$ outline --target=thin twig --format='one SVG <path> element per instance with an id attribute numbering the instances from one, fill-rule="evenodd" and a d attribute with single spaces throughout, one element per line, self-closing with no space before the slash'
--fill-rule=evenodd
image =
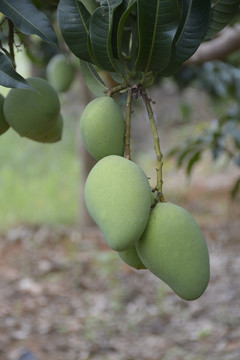
<path id="1" fill-rule="evenodd" d="M 127 91 L 128 88 L 126 84 L 121 84 L 116 86 L 112 88 L 111 88 L 107 91 L 107 95 L 111 97 L 112 96 L 116 93 L 123 92 L 123 91 Z"/>

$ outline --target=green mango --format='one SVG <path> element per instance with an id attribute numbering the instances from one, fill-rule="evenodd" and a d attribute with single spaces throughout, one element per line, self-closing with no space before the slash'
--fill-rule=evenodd
<path id="1" fill-rule="evenodd" d="M 136 250 L 135 246 L 132 247 L 126 250 L 119 252 L 118 253 L 119 257 L 127 264 L 132 267 L 138 269 L 146 269 L 145 265 L 143 264 L 138 255 Z"/>
<path id="2" fill-rule="evenodd" d="M 57 94 L 55 90 L 46 80 L 39 78 L 28 78 L 27 82 L 36 90 L 16 88 L 10 90 L 5 100 L 3 109 L 6 120 L 11 127 L 22 136 L 34 140 L 38 140 L 46 134 L 57 122 L 60 111 L 60 102 Z"/>
<path id="3" fill-rule="evenodd" d="M 87 207 L 90 214 L 103 233 L 107 242 L 112 249 L 118 251 L 123 251 L 133 246 L 142 234 L 146 226 L 149 217 L 151 202 L 151 195 L 149 189 L 149 183 L 147 177 L 141 168 L 133 162 L 120 156 L 115 155 L 111 155 L 100 160 L 92 169 L 86 181 L 84 192 Z"/>
<path id="4" fill-rule="evenodd" d="M 38 142 L 47 143 L 54 143 L 61 140 L 62 139 L 63 123 L 63 118 L 61 114 L 60 114 L 57 121 L 54 125 L 41 139 L 37 140 Z"/>
<path id="5" fill-rule="evenodd" d="M 46 73 L 47 79 L 57 92 L 66 92 L 70 87 L 72 83 L 74 78 L 75 72 L 73 65 L 68 62 L 66 58 L 63 54 L 58 54 L 51 58 L 51 59 L 48 64 L 46 69 Z"/>
<path id="6" fill-rule="evenodd" d="M 91 101 L 86 107 L 82 114 L 80 121 L 80 134 L 84 145 L 88 152 L 97 160 L 99 160 L 108 155 L 118 155 L 123 156 L 124 152 L 125 121 L 121 109 L 114 99 L 107 96 L 99 97 Z"/>
<path id="7" fill-rule="evenodd" d="M 0 93 L 0 135 L 1 135 L 6 132 L 9 128 L 10 127 L 8 123 L 6 121 L 3 111 L 3 106 L 5 98 Z"/>
<path id="8" fill-rule="evenodd" d="M 183 208 L 171 203 L 158 203 L 151 212 L 147 226 L 142 236 L 136 246 L 139 257 L 145 266 L 154 274 L 167 284 L 182 298 L 186 300 L 194 300 L 201 296 L 208 285 L 210 273 L 209 258 L 208 250 L 204 236 L 200 228 L 192 216 Z"/>

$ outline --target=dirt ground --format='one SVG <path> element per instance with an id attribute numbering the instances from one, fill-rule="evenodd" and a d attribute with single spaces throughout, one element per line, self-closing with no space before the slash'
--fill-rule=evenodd
<path id="1" fill-rule="evenodd" d="M 229 199 L 229 184 L 223 181 L 228 177 L 209 178 L 206 184 L 198 173 L 198 181 L 193 184 L 188 192 L 176 197 L 176 201 L 195 215 L 203 230 L 209 247 L 211 264 L 211 280 L 205 293 L 197 301 L 187 302 L 180 299 L 162 282 L 146 270 L 137 271 L 124 264 L 115 252 L 109 250 L 100 232 L 96 229 L 69 228 L 62 226 L 55 227 L 19 225 L 0 235 L 0 360 L 176 360 L 240 360 L 240 251 L 239 200 L 232 203 Z"/>

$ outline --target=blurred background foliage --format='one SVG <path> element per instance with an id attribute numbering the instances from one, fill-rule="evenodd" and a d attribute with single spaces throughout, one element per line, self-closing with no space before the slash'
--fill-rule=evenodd
<path id="1" fill-rule="evenodd" d="M 198 88 L 207 93 L 211 101 L 216 117 L 204 123 L 202 127 L 198 127 L 189 140 L 181 145 L 174 147 L 169 151 L 168 156 L 176 156 L 178 167 L 185 166 L 187 175 L 190 175 L 195 164 L 201 160 L 204 151 L 211 151 L 213 161 L 218 160 L 222 156 L 226 156 L 229 162 L 233 162 L 238 168 L 240 165 L 240 73 L 240 53 L 237 52 L 224 61 L 212 61 L 196 66 L 187 66 L 182 68 L 174 78 L 181 90 L 182 89 L 191 86 Z M 232 197 L 236 197 L 240 184 L 240 178 L 238 178 L 231 192 Z"/>

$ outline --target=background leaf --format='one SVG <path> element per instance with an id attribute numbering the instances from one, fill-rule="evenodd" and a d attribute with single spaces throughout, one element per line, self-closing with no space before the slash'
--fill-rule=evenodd
<path id="1" fill-rule="evenodd" d="M 117 69 L 115 60 L 113 55 L 112 42 L 112 37 L 113 19 L 114 13 L 119 6 L 122 2 L 122 0 L 103 0 L 100 7 L 96 9 L 91 19 L 90 26 L 90 36 L 93 52 L 98 64 L 104 69 L 110 71 L 114 71 Z"/>
<path id="2" fill-rule="evenodd" d="M 187 173 L 189 176 L 193 168 L 194 164 L 195 164 L 201 159 L 202 151 L 200 150 L 196 152 L 190 159 L 187 166 Z"/>
<path id="3" fill-rule="evenodd" d="M 91 16 L 84 6 L 80 1 L 76 0 L 60 0 L 58 7 L 57 14 L 59 26 L 63 37 L 70 50 L 72 51 L 74 55 L 81 59 L 89 62 L 93 61 L 91 54 L 91 48 L 89 34 L 89 25 Z"/>
<path id="4" fill-rule="evenodd" d="M 139 51 L 136 63 L 136 68 L 146 72 L 150 70 L 157 71 L 161 71 L 168 63 L 170 59 L 172 50 L 172 43 L 180 20 L 179 1 L 177 0 L 137 0 L 138 12 L 139 43 Z"/>
<path id="5" fill-rule="evenodd" d="M 100 77 L 97 72 L 94 68 L 93 65 L 81 60 L 80 59 L 80 64 L 83 76 L 86 83 L 86 84 L 91 92 L 96 96 L 104 96 L 106 91 L 108 90 L 103 81 Z"/>
<path id="6" fill-rule="evenodd" d="M 0 54 L 0 85 L 10 88 L 31 88 L 31 87 L 22 76 L 17 73 L 14 69 L 11 62 L 7 56 L 1 53 Z"/>
<path id="7" fill-rule="evenodd" d="M 205 37 L 206 40 L 210 39 L 227 25 L 229 24 L 236 14 L 240 4 L 240 0 L 217 0 L 215 4 L 212 7 L 210 16 L 210 20 L 208 30 Z"/>
<path id="8" fill-rule="evenodd" d="M 34 34 L 40 36 L 45 42 L 52 43 L 58 45 L 57 37 L 53 28 L 50 22 L 46 16 L 36 8 L 30 0 L 0 0 L 0 11 L 6 16 L 11 19 L 17 28 L 23 33 L 27 35 Z"/>
<path id="9" fill-rule="evenodd" d="M 231 191 L 231 194 L 232 198 L 235 198 L 237 195 L 240 189 L 240 177 L 235 183 Z"/>

